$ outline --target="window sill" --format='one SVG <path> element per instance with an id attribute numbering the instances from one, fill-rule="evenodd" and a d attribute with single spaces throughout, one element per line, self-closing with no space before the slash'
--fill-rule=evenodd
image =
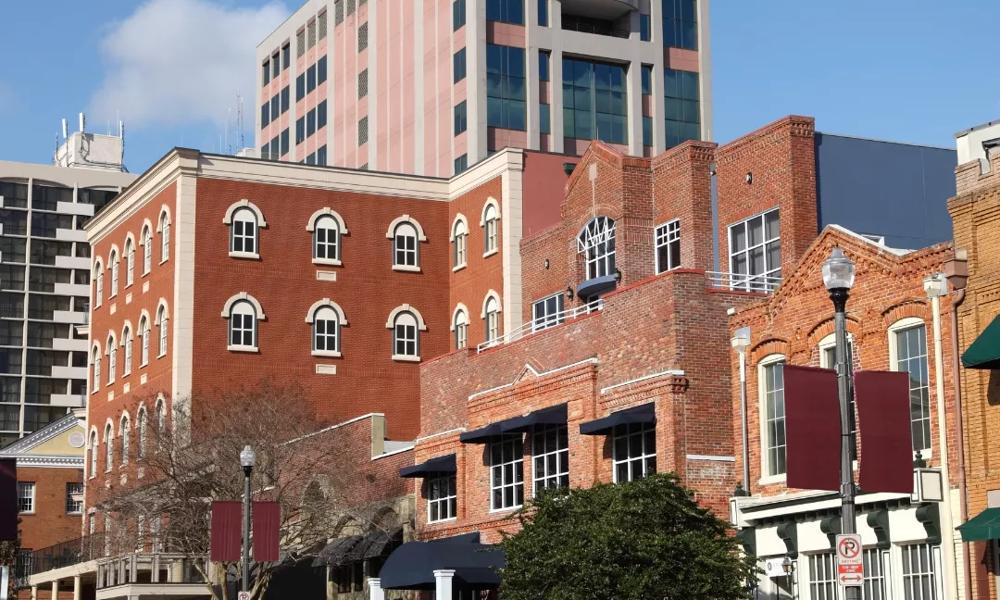
<path id="1" fill-rule="evenodd" d="M 317 350 L 313 350 L 311 353 L 312 356 L 319 357 L 323 357 L 338 358 L 342 357 L 342 353 L 339 351 Z"/>
<path id="2" fill-rule="evenodd" d="M 402 362 L 420 362 L 420 356 L 403 355 L 399 355 L 395 354 L 392 356 L 392 360 Z"/>
<path id="3" fill-rule="evenodd" d="M 782 474 L 778 475 L 773 475 L 762 477 L 758 480 L 758 485 L 769 485 L 774 484 L 785 483 L 787 479 L 786 474 Z"/>
<path id="4" fill-rule="evenodd" d="M 312 264 L 318 265 L 333 266 L 342 266 L 342 261 L 339 259 L 317 258 L 312 258 Z"/>
<path id="5" fill-rule="evenodd" d="M 240 252 L 230 251 L 229 256 L 233 258 L 245 259 L 256 260 L 260 260 L 260 256 L 258 253 L 244 252 Z"/>
<path id="6" fill-rule="evenodd" d="M 483 258 L 487 258 L 498 253 L 498 249 L 495 249 L 497 248 L 484 252 L 482 256 Z"/>
<path id="7" fill-rule="evenodd" d="M 395 265 L 391 266 L 393 271 L 406 272 L 415 272 L 417 273 L 421 272 L 421 268 L 419 266 L 401 265 Z"/>
<path id="8" fill-rule="evenodd" d="M 161 259 L 158 264 L 161 265 L 165 264 L 169 259 L 170 258 L 163 258 L 165 259 Z"/>
<path id="9" fill-rule="evenodd" d="M 455 272 L 465 269 L 467 266 L 466 262 L 462 264 L 458 265 L 457 265 L 452 268 L 452 271 Z"/>
<path id="10" fill-rule="evenodd" d="M 161 353 L 160 352 L 157 356 L 158 359 L 163 358 L 168 354 L 165 352 Z"/>
<path id="11" fill-rule="evenodd" d="M 253 346 L 246 346 L 228 345 L 226 350 L 233 352 L 258 353 L 259 351 L 257 347 Z"/>
<path id="12" fill-rule="evenodd" d="M 457 517 L 452 517 L 447 519 L 431 520 L 427 520 L 427 525 L 435 525 L 453 523 L 457 521 Z"/>
<path id="13" fill-rule="evenodd" d="M 523 505 L 517 505 L 515 506 L 502 508 L 492 509 L 489 512 L 489 514 L 493 514 L 512 513 L 517 511 L 523 508 Z"/>
<path id="14" fill-rule="evenodd" d="M 31 511 L 19 511 L 18 514 L 21 515 L 33 515 L 37 513 L 33 510 Z"/>

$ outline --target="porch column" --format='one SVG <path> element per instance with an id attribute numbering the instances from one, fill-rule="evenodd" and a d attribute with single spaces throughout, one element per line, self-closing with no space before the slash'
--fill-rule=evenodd
<path id="1" fill-rule="evenodd" d="M 369 594 L 369 600 L 385 600 L 385 593 L 381 586 L 380 578 L 373 578 L 368 578 Z"/>
<path id="2" fill-rule="evenodd" d="M 435 581 L 436 600 L 451 600 L 453 596 L 453 578 L 456 571 L 452 569 L 433 570 Z"/>
<path id="3" fill-rule="evenodd" d="M 38 589 L 37 585 L 33 585 L 32 587 L 31 585 L 31 600 L 37 600 L 37 595 Z"/>
<path id="4" fill-rule="evenodd" d="M 59 582 L 58 578 L 51 583 L 51 600 L 57 600 L 58 598 Z"/>
<path id="5" fill-rule="evenodd" d="M 76 575 L 73 579 L 73 600 L 81 600 L 82 591 L 81 580 L 81 575 Z"/>

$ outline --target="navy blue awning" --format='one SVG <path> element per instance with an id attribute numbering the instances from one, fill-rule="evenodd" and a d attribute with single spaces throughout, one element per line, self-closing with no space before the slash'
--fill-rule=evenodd
<path id="1" fill-rule="evenodd" d="M 454 569 L 456 586 L 478 588 L 497 587 L 500 582 L 498 571 L 505 566 L 505 555 L 499 546 L 479 544 L 479 532 L 467 534 L 426 542 L 408 542 L 395 549 L 387 558 L 379 574 L 383 589 L 433 590 L 435 586 L 434 570 Z"/>
<path id="2" fill-rule="evenodd" d="M 460 441 L 464 443 L 485 443 L 496 437 L 506 434 L 523 433 L 536 426 L 554 424 L 565 424 L 567 419 L 566 403 L 538 410 L 524 416 L 516 417 L 493 423 L 481 428 L 460 434 Z"/>
<path id="3" fill-rule="evenodd" d="M 580 429 L 581 434 L 590 435 L 605 435 L 618 425 L 636 424 L 655 423 L 655 410 L 653 402 L 636 407 L 615 412 L 608 416 L 603 418 L 581 424 Z"/>
<path id="4" fill-rule="evenodd" d="M 617 278 L 615 274 L 611 274 L 590 279 L 580 283 L 576 291 L 577 296 L 584 299 L 595 297 L 615 289 L 617 282 Z"/>
<path id="5" fill-rule="evenodd" d="M 448 455 L 432 458 L 420 464 L 402 468 L 400 471 L 400 476 L 406 478 L 415 478 L 432 476 L 442 474 L 451 474 L 456 473 L 456 458 L 454 453 Z"/>

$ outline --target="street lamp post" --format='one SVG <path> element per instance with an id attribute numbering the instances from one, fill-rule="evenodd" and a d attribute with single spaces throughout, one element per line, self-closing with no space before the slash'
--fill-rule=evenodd
<path id="1" fill-rule="evenodd" d="M 843 252 L 840 248 L 834 248 L 830 256 L 824 263 L 822 269 L 823 280 L 835 308 L 835 349 L 841 429 L 841 477 L 840 492 L 842 503 L 841 534 L 855 534 L 855 496 L 856 490 L 853 477 L 852 460 L 853 439 L 851 430 L 849 369 L 847 364 L 846 305 L 855 277 L 855 265 Z M 861 588 L 855 585 L 845 586 L 845 600 L 861 600 Z"/>
<path id="2" fill-rule="evenodd" d="M 243 517 L 242 546 L 242 584 L 241 588 L 243 592 L 249 592 L 250 546 L 251 490 L 251 476 L 256 459 L 255 451 L 247 444 L 240 453 L 240 461 L 244 475 Z"/>

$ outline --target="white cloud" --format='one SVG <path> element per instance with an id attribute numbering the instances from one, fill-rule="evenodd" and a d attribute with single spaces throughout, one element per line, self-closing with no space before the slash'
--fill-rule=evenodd
<path id="1" fill-rule="evenodd" d="M 108 66 L 103 82 L 91 98 L 90 109 L 98 122 L 119 116 L 134 128 L 152 125 L 176 125 L 208 121 L 218 124 L 226 120 L 228 107 L 234 106 L 237 91 L 245 97 L 244 106 L 252 122 L 256 71 L 255 62 L 255 46 L 287 17 L 289 11 L 281 2 L 273 2 L 260 7 L 225 6 L 208 0 L 150 0 L 125 19 L 112 25 L 100 47 Z"/>

